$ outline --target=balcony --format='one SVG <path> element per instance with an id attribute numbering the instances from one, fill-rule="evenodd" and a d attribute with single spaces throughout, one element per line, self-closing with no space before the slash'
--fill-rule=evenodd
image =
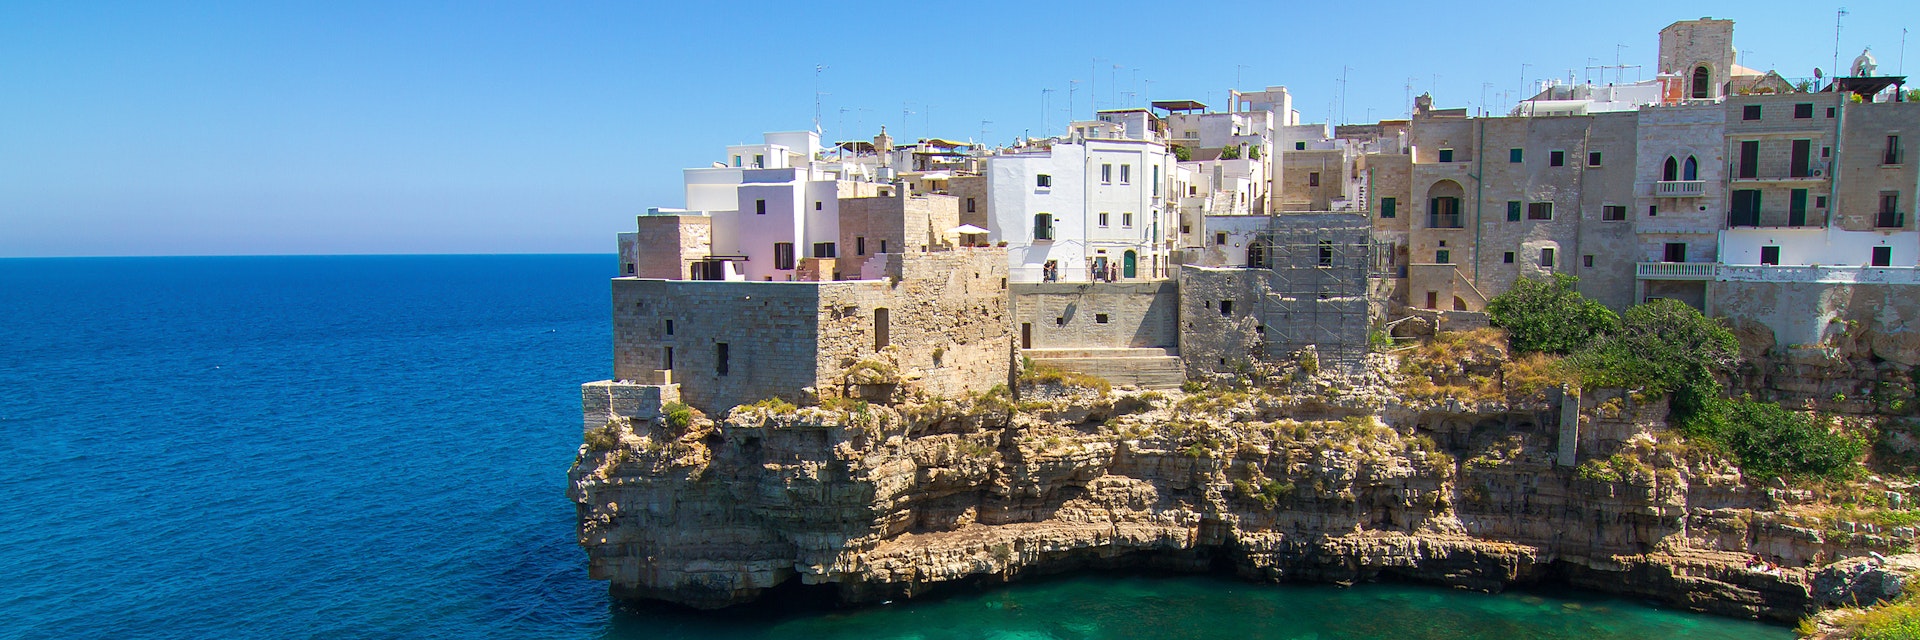
<path id="1" fill-rule="evenodd" d="M 1876 214 L 1875 219 L 1875 228 L 1903 228 L 1905 225 L 1905 217 L 1903 212 L 1893 211 L 1881 211 Z"/>
<path id="2" fill-rule="evenodd" d="M 1828 169 L 1827 162 L 1815 162 L 1803 167 L 1790 167 L 1783 175 L 1776 170 L 1769 172 L 1758 171 L 1759 167 L 1747 167 L 1734 162 L 1729 164 L 1729 174 L 1733 183 L 1824 181 Z"/>
<path id="3" fill-rule="evenodd" d="M 1667 280 L 1702 281 L 1714 279 L 1716 263 L 1706 262 L 1642 262 L 1637 264 L 1636 277 L 1641 280 Z"/>
<path id="4" fill-rule="evenodd" d="M 1753 282 L 1797 282 L 1851 284 L 1920 284 L 1920 269 L 1912 267 L 1807 266 L 1746 265 L 1720 265 L 1717 278 L 1722 281 Z"/>
<path id="5" fill-rule="evenodd" d="M 1904 149 L 1900 148 L 1888 149 L 1883 154 L 1882 165 L 1900 165 L 1904 163 Z"/>
<path id="6" fill-rule="evenodd" d="M 1667 198 L 1696 198 L 1705 196 L 1705 181 L 1697 180 L 1689 181 L 1660 181 L 1655 183 L 1655 196 Z"/>
<path id="7" fill-rule="evenodd" d="M 1827 219 L 1826 213 L 1817 211 L 1787 212 L 1772 211 L 1763 213 L 1755 211 L 1730 211 L 1727 215 L 1727 227 L 1801 228 L 1808 227 L 1826 227 Z"/>

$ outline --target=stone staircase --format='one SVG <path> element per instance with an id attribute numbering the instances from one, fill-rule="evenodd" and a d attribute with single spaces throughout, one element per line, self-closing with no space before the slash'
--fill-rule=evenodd
<path id="1" fill-rule="evenodd" d="M 1054 349 L 1025 349 L 1020 352 L 1038 364 L 1043 363 L 1060 369 L 1093 375 L 1105 379 L 1117 387 L 1130 386 L 1146 389 L 1178 389 L 1186 379 L 1182 362 L 1172 349 L 1162 348 L 1058 348 Z"/>

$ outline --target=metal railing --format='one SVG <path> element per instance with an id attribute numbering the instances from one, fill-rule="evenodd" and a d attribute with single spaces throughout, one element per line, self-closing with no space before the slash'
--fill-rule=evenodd
<path id="1" fill-rule="evenodd" d="M 1876 214 L 1875 223 L 1875 228 L 1900 228 L 1905 226 L 1905 217 L 1903 212 L 1893 211 L 1881 211 Z"/>
<path id="2" fill-rule="evenodd" d="M 1868 283 L 1873 284 L 1920 284 L 1920 270 L 1913 267 L 1806 266 L 1751 265 L 1720 265 L 1716 275 L 1719 281 L 1764 282 Z"/>
<path id="3" fill-rule="evenodd" d="M 1710 280 L 1714 278 L 1716 263 L 1704 262 L 1689 263 L 1685 262 L 1642 262 L 1637 264 L 1636 275 L 1638 279 L 1659 280 Z"/>
<path id="4" fill-rule="evenodd" d="M 1660 181 L 1655 184 L 1655 197 L 1703 197 L 1705 190 L 1706 181 L 1696 180 L 1688 181 Z"/>

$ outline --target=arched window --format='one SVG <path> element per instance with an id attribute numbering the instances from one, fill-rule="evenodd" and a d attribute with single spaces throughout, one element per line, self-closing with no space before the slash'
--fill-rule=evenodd
<path id="1" fill-rule="evenodd" d="M 1698 164 L 1695 157 L 1689 156 L 1685 162 L 1683 174 L 1685 180 L 1691 181 L 1698 180 Z"/>
<path id="2" fill-rule="evenodd" d="M 1663 171 L 1662 180 L 1667 181 L 1677 181 L 1679 178 L 1679 166 L 1675 158 L 1670 156 L 1665 160 Z"/>
<path id="3" fill-rule="evenodd" d="M 1248 246 L 1247 268 L 1267 268 L 1267 243 L 1263 241 L 1255 241 Z"/>
<path id="4" fill-rule="evenodd" d="M 1692 78 L 1692 86 L 1691 97 L 1697 99 L 1705 99 L 1710 97 L 1712 84 L 1710 71 L 1704 66 L 1700 66 L 1694 70 Z"/>
<path id="5" fill-rule="evenodd" d="M 1458 183 L 1450 180 L 1441 180 L 1428 189 L 1428 228 L 1463 228 L 1461 204 L 1464 192 Z"/>

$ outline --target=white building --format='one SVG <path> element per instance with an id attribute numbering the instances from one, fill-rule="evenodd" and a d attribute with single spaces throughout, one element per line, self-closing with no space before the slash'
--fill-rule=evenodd
<path id="1" fill-rule="evenodd" d="M 834 257 L 839 236 L 838 199 L 849 190 L 849 183 L 870 183 L 873 179 L 871 163 L 825 159 L 817 132 L 810 131 L 766 133 L 762 144 L 728 146 L 725 160 L 708 167 L 685 169 L 686 210 L 704 213 L 712 218 L 711 255 L 728 274 L 736 273 L 755 281 L 786 281 L 799 279 L 799 263 L 809 257 Z"/>
<path id="2" fill-rule="evenodd" d="M 1163 144 L 1152 140 L 1121 138 L 1127 132 L 1124 123 L 1090 121 L 1075 123 L 1076 135 L 1036 148 L 1006 150 L 988 159 L 986 172 L 991 214 L 989 241 L 1006 243 L 1013 282 L 1084 282 L 1108 279 L 1151 279 L 1168 277 L 1169 258 L 1178 231 L 1165 205 L 1170 196 L 1167 185 L 1174 162 Z M 1097 137 L 1082 137 L 1089 130 Z"/>

